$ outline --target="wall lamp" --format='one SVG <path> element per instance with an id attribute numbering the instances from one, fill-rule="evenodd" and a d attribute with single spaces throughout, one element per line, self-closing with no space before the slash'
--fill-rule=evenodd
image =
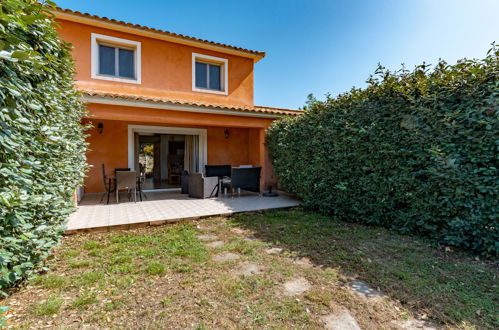
<path id="1" fill-rule="evenodd" d="M 100 134 L 102 134 L 104 126 L 103 123 L 99 122 L 97 126 L 98 132 Z"/>
<path id="2" fill-rule="evenodd" d="M 228 130 L 224 130 L 224 134 L 226 140 L 227 139 L 229 138 L 229 131 Z"/>

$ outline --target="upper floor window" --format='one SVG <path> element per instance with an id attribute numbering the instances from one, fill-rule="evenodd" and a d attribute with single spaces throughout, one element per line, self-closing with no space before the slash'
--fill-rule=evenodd
<path id="1" fill-rule="evenodd" d="M 195 76 L 196 82 L 196 88 L 206 88 L 219 91 L 222 90 L 221 81 L 221 77 L 222 69 L 221 65 L 205 63 L 196 61 L 196 78 Z"/>
<path id="2" fill-rule="evenodd" d="M 193 53 L 192 62 L 192 70 L 193 72 L 192 77 L 193 91 L 221 94 L 227 95 L 228 87 L 228 60 L 211 56 Z"/>
<path id="3" fill-rule="evenodd" d="M 99 70 L 98 74 L 103 75 L 107 75 L 131 79 L 135 79 L 134 49 L 126 49 L 118 47 L 110 46 L 99 44 Z"/>
<path id="4" fill-rule="evenodd" d="M 92 78 L 98 79 L 141 84 L 141 43 L 134 41 L 118 38 L 97 34 L 92 34 Z"/>

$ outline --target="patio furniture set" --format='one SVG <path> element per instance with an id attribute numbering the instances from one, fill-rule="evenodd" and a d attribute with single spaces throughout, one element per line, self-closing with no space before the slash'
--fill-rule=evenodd
<path id="1" fill-rule="evenodd" d="M 245 190 L 260 193 L 260 181 L 261 167 L 253 167 L 249 165 L 243 165 L 239 167 L 231 167 L 231 165 L 205 165 L 205 174 L 201 173 L 189 173 L 185 170 L 181 176 L 181 194 L 188 194 L 190 197 L 203 199 L 206 198 L 216 197 L 223 193 L 226 196 L 229 189 L 233 197 L 235 190 L 240 196 L 241 190 Z M 145 178 L 145 168 L 140 164 L 138 172 L 130 170 L 130 168 L 116 168 L 113 175 L 107 175 L 104 164 L 102 164 L 102 177 L 105 190 L 100 202 L 107 194 L 107 204 L 112 193 L 116 193 L 116 202 L 119 203 L 119 191 L 126 190 L 130 201 L 132 197 L 135 203 L 138 193 L 141 202 L 143 193 L 142 188 Z"/>

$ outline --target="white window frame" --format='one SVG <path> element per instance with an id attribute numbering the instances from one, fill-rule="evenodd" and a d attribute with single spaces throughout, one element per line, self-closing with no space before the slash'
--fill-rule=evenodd
<path id="1" fill-rule="evenodd" d="M 91 36 L 91 78 L 111 81 L 137 84 L 141 84 L 141 42 L 118 38 L 100 34 L 92 33 Z M 135 78 L 125 78 L 99 74 L 99 44 L 112 47 L 117 47 L 130 48 L 134 50 Z"/>
<path id="2" fill-rule="evenodd" d="M 192 53 L 192 91 L 199 92 L 216 94 L 223 95 L 228 95 L 228 59 L 211 56 L 197 53 Z M 202 62 L 204 63 L 217 65 L 221 66 L 221 84 L 222 90 L 217 90 L 206 88 L 200 88 L 196 87 L 196 61 Z"/>

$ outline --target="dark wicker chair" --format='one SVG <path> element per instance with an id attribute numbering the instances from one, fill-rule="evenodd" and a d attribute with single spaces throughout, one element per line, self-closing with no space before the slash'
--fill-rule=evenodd
<path id="1" fill-rule="evenodd" d="M 232 169 L 231 165 L 205 165 L 205 176 L 208 177 L 213 177 L 215 176 L 220 178 L 220 179 L 224 177 L 230 177 L 231 175 L 231 169 Z"/>
<path id="2" fill-rule="evenodd" d="M 241 189 L 260 193 L 260 181 L 261 167 L 256 167 L 252 168 L 232 168 L 231 185 L 230 183 L 232 191 L 237 188 L 239 195 Z"/>

